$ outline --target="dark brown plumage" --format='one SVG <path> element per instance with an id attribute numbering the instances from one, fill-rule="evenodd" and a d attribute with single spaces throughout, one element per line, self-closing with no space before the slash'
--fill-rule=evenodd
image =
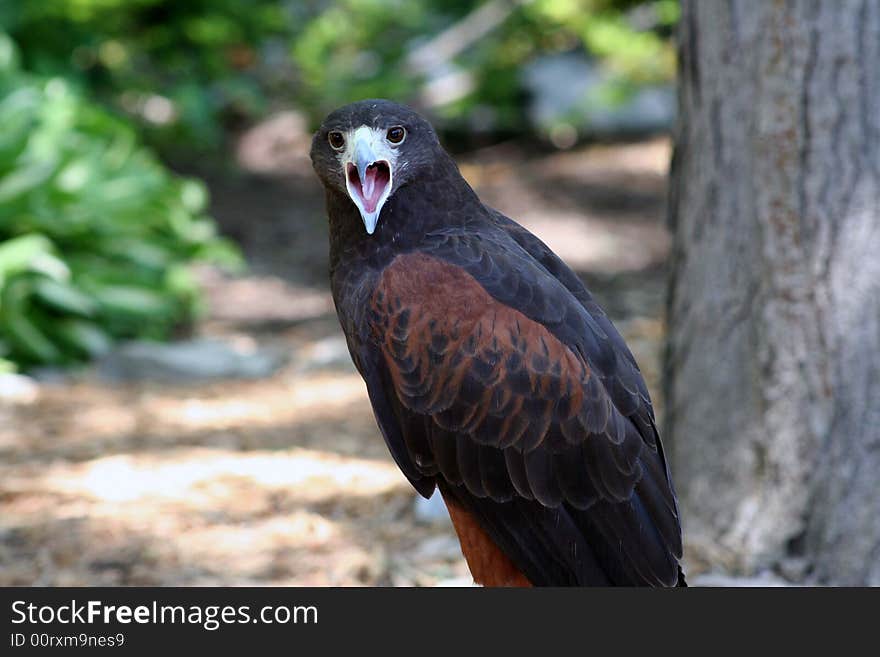
<path id="1" fill-rule="evenodd" d="M 419 493 L 428 496 L 438 487 L 446 502 L 475 580 L 488 585 L 683 585 L 680 563 L 682 548 L 677 504 L 646 388 L 633 357 L 616 330 L 573 272 L 531 233 L 480 202 L 441 147 L 431 126 L 409 109 L 377 99 L 346 106 L 329 115 L 313 139 L 312 162 L 326 190 L 331 242 L 331 284 L 339 318 L 354 362 L 365 381 L 379 427 L 397 464 Z"/>

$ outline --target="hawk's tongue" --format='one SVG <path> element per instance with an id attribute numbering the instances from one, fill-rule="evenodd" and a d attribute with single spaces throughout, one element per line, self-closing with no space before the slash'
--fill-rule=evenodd
<path id="1" fill-rule="evenodd" d="M 374 212 L 390 180 L 390 173 L 387 165 L 383 162 L 378 162 L 367 167 L 364 172 L 363 178 L 360 182 L 360 191 L 364 207 L 367 212 Z"/>
<path id="2" fill-rule="evenodd" d="M 374 196 L 376 189 L 378 171 L 378 167 L 372 166 L 367 168 L 362 183 L 362 194 L 368 211 L 374 211 L 378 198 L 381 194 L 381 190 Z"/>

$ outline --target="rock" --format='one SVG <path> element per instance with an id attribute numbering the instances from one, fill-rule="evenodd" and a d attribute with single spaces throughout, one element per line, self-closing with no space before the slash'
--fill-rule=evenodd
<path id="1" fill-rule="evenodd" d="M 587 133 L 596 135 L 639 134 L 668 130 L 674 121 L 677 101 L 674 88 L 671 84 L 641 87 L 619 104 L 602 101 L 603 91 L 611 81 L 611 77 L 583 53 L 565 53 L 538 57 L 523 68 L 522 83 L 529 93 L 531 99 L 528 111 L 529 118 L 538 128 L 549 132 L 555 143 L 554 132 L 563 126 L 578 133 Z"/>
<path id="2" fill-rule="evenodd" d="M 35 402 L 39 395 L 39 384 L 32 378 L 24 375 L 13 373 L 2 373 L 0 376 L 0 402 L 5 402 L 13 404 L 29 404 Z"/>
<path id="3" fill-rule="evenodd" d="M 696 587 L 790 587 L 795 585 L 767 571 L 751 576 L 734 576 L 718 572 L 705 573 L 688 580 L 689 586 Z"/>
<path id="4" fill-rule="evenodd" d="M 332 336 L 320 340 L 311 345 L 302 355 L 301 367 L 303 371 L 334 370 L 349 370 L 354 371 L 354 366 L 351 359 L 345 339 L 341 336 Z"/>
<path id="5" fill-rule="evenodd" d="M 40 366 L 28 370 L 29 376 L 39 383 L 49 385 L 60 385 L 69 384 L 75 377 L 79 370 L 65 369 L 60 367 L 48 366 Z"/>
<path id="6" fill-rule="evenodd" d="M 418 495 L 415 499 L 413 508 L 415 519 L 419 522 L 427 524 L 444 523 L 451 523 L 446 506 L 439 492 L 435 491 L 431 498 L 426 499 Z"/>
<path id="7" fill-rule="evenodd" d="M 809 577 L 811 566 L 812 565 L 809 560 L 803 557 L 788 557 L 780 560 L 776 567 L 781 575 L 784 579 L 795 583 L 804 581 Z"/>
<path id="8" fill-rule="evenodd" d="M 463 558 L 459 542 L 456 536 L 448 535 L 442 535 L 429 538 L 417 545 L 410 555 L 415 561 L 457 561 Z"/>
<path id="9" fill-rule="evenodd" d="M 444 588 L 463 588 L 480 587 L 473 580 L 473 578 L 469 576 L 459 577 L 440 580 L 436 582 L 435 587 Z"/>
<path id="10" fill-rule="evenodd" d="M 96 365 L 99 376 L 111 381 L 148 380 L 166 382 L 192 382 L 222 379 L 256 379 L 270 376 L 285 364 L 286 356 L 269 349 L 261 349 L 249 341 L 228 342 L 215 339 L 195 339 L 167 344 L 142 341 L 134 341 L 122 344 L 100 359 Z"/>

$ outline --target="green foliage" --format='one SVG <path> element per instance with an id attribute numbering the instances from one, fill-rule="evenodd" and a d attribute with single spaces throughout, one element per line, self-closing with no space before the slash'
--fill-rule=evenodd
<path id="1" fill-rule="evenodd" d="M 0 0 L 0 23 L 13 40 L 0 33 L 0 277 L 0 369 L 10 364 L 63 363 L 100 353 L 115 339 L 128 336 L 163 336 L 197 308 L 197 293 L 185 267 L 192 259 L 236 260 L 234 249 L 214 235 L 214 226 L 205 215 L 206 192 L 199 183 L 174 177 L 139 143 L 144 139 L 176 154 L 219 148 L 232 127 L 260 116 L 273 104 L 302 108 L 315 123 L 331 108 L 361 97 L 380 96 L 431 106 L 448 130 L 471 130 L 482 121 L 497 132 L 526 129 L 520 71 L 540 54 L 581 50 L 598 59 L 612 83 L 596 95 L 598 102 L 619 103 L 638 85 L 672 79 L 673 53 L 669 37 L 679 14 L 676 0 L 191 0 L 49 0 L 29 3 Z M 445 74 L 464 82 L 456 94 L 430 98 Z M 491 27 L 470 38 L 466 35 L 489 11 Z"/>
<path id="2" fill-rule="evenodd" d="M 234 248 L 216 236 L 213 223 L 204 213 L 208 194 L 200 183 L 171 175 L 138 141 L 131 127 L 85 99 L 62 79 L 33 76 L 20 71 L 12 41 L 0 33 L 0 160 L 0 359 L 23 365 L 68 363 L 103 353 L 115 339 L 138 336 L 160 338 L 198 309 L 198 294 L 186 265 L 199 258 L 234 265 L 239 260 Z"/>
<path id="3" fill-rule="evenodd" d="M 290 27 L 281 2 L 261 0 L 185 0 L 48 0 L 44 2 L 7 2 L 0 5 L 0 22 L 22 49 L 24 69 L 44 75 L 62 76 L 140 120 L 151 137 L 162 145 L 169 146 L 182 142 L 199 149 L 220 143 L 225 123 L 241 116 L 254 116 L 263 110 L 270 79 L 265 76 L 258 81 L 253 72 L 257 46 L 266 45 L 273 35 L 289 34 Z M 167 104 L 156 106 L 157 96 Z"/>
<path id="4" fill-rule="evenodd" d="M 480 0 L 449 2 L 410 0 L 338 0 L 308 15 L 292 42 L 291 54 L 299 76 L 295 100 L 316 121 L 332 108 L 357 98 L 383 96 L 406 101 L 424 101 L 426 84 L 435 73 L 454 72 L 469 81 L 470 90 L 434 108 L 448 124 L 468 127 L 466 121 L 478 110 L 490 112 L 496 130 L 522 131 L 525 126 L 520 69 L 537 55 L 581 49 L 598 59 L 610 74 L 615 86 L 607 95 L 626 95 L 639 85 L 672 80 L 674 73 L 674 50 L 669 36 L 678 18 L 678 0 L 539 0 L 498 3 L 505 15 L 495 27 L 443 60 L 441 52 L 422 69 L 410 60 L 413 50 L 455 26 L 465 23 L 487 2 Z"/>
<path id="5" fill-rule="evenodd" d="M 273 103 L 303 108 L 315 122 L 331 108 L 362 97 L 381 96 L 412 102 L 423 99 L 431 77 L 450 69 L 468 80 L 468 90 L 434 108 L 451 125 L 462 124 L 475 115 L 490 113 L 497 130 L 522 130 L 525 126 L 519 70 L 538 54 L 582 49 L 602 62 L 623 93 L 637 85 L 673 78 L 673 51 L 669 37 L 679 14 L 676 0 L 493 0 L 504 16 L 496 26 L 449 57 L 427 62 L 432 71 L 412 65 L 411 52 L 486 6 L 487 0 L 201 0 L 52 0 L 0 4 L 0 22 L 22 47 L 25 68 L 49 75 L 62 75 L 143 121 L 148 137 L 163 147 L 210 148 L 219 145 L 229 128 L 264 113 Z"/>

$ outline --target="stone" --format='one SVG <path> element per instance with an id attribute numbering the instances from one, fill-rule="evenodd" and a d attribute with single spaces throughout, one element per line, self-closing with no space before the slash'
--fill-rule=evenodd
<path id="1" fill-rule="evenodd" d="M 192 382 L 226 379 L 256 379 L 269 377 L 284 365 L 287 357 L 270 349 L 260 348 L 250 341 L 229 342 L 216 339 L 198 338 L 190 340 L 165 344 L 145 341 L 133 341 L 121 344 L 103 357 L 97 362 L 96 369 L 99 376 L 110 381 L 137 381 Z"/>
<path id="2" fill-rule="evenodd" d="M 790 587 L 794 584 L 768 571 L 764 571 L 751 576 L 736 576 L 718 572 L 704 573 L 688 580 L 689 586 L 696 587 Z"/>
<path id="3" fill-rule="evenodd" d="M 442 588 L 464 588 L 479 587 L 470 576 L 451 578 L 440 580 L 436 582 L 435 587 Z"/>
<path id="4" fill-rule="evenodd" d="M 301 354 L 301 370 L 309 372 L 313 371 L 332 370 L 355 371 L 344 337 L 334 335 L 317 341 Z"/>
<path id="5" fill-rule="evenodd" d="M 0 376 L 0 402 L 4 402 L 14 404 L 29 404 L 35 402 L 39 395 L 39 384 L 32 378 L 25 375 L 14 373 L 2 373 Z"/>
<path id="6" fill-rule="evenodd" d="M 456 536 L 449 535 L 433 536 L 419 543 L 409 556 L 419 561 L 457 561 L 463 558 L 459 542 Z"/>
<path id="7" fill-rule="evenodd" d="M 612 105 L 601 100 L 603 87 L 611 83 L 610 77 L 598 64 L 582 53 L 564 53 L 538 57 L 523 68 L 522 83 L 529 93 L 530 101 L 527 114 L 532 123 L 541 130 L 549 131 L 553 140 L 554 131 L 564 125 L 578 133 L 605 136 L 624 134 L 642 134 L 669 130 L 674 122 L 676 111 L 676 94 L 672 84 L 647 86 L 637 89 L 621 103 Z"/>

